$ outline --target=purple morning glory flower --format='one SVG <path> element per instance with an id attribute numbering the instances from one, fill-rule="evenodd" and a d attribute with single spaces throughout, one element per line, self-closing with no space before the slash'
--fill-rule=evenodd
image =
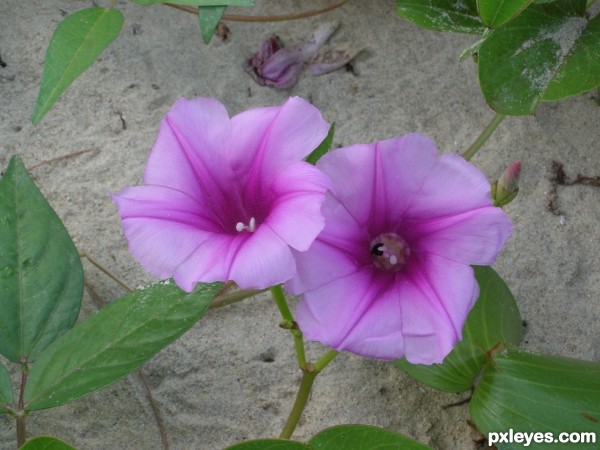
<path id="1" fill-rule="evenodd" d="M 307 252 L 295 254 L 299 274 L 286 284 L 288 291 L 303 295 L 296 309 L 296 319 L 307 339 L 321 342 L 334 349 L 349 351 L 363 356 L 389 360 L 405 357 L 412 363 L 440 363 L 461 337 L 461 331 L 468 313 L 478 296 L 479 290 L 471 265 L 491 265 L 511 232 L 511 222 L 500 208 L 492 206 L 489 182 L 477 168 L 456 154 L 437 155 L 433 141 L 416 133 L 409 135 L 366 145 L 355 145 L 328 153 L 316 165 L 332 179 L 333 186 L 322 207 L 326 223 L 324 229 Z"/>
<path id="2" fill-rule="evenodd" d="M 190 292 L 197 282 L 233 280 L 243 288 L 263 288 L 284 282 L 295 275 L 296 267 L 292 250 L 305 251 L 325 225 L 320 210 L 329 181 L 325 175 L 313 166 L 302 161 L 325 137 L 329 127 L 317 109 L 302 99 L 292 97 L 281 106 L 256 108 L 240 113 L 230 119 L 224 106 L 215 99 L 199 98 L 192 100 L 180 99 L 173 106 L 162 123 L 144 173 L 144 186 L 128 187 L 113 197 L 117 205 L 131 253 L 151 273 L 160 278 L 173 277 L 179 286 Z"/>

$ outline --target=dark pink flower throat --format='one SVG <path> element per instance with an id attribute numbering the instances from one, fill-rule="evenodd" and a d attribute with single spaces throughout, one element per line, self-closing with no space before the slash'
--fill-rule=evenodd
<path id="1" fill-rule="evenodd" d="M 388 272 L 399 272 L 405 267 L 410 255 L 410 250 L 405 240 L 397 234 L 393 233 L 383 233 L 371 241 L 370 248 L 370 254 L 374 265 L 381 270 Z"/>

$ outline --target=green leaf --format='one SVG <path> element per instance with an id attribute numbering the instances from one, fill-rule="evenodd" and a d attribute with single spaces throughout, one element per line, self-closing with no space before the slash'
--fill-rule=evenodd
<path id="1" fill-rule="evenodd" d="M 546 5 L 531 5 L 515 19 L 502 28 L 495 30 L 482 44 L 479 51 L 479 78 L 482 91 L 489 105 L 498 112 L 508 115 L 519 115 L 532 114 L 541 101 L 552 101 L 583 93 L 600 85 L 600 15 L 589 21 L 580 14 L 585 8 L 585 0 L 572 1 L 559 0 Z"/>
<path id="2" fill-rule="evenodd" d="M 150 5 L 164 3 L 169 3 L 182 5 L 201 6 L 254 6 L 256 0 L 132 0 L 136 3 L 143 5 Z"/>
<path id="3" fill-rule="evenodd" d="M 590 362 L 555 356 L 539 355 L 510 348 L 494 353 L 492 362 L 487 365 L 475 390 L 469 406 L 470 415 L 480 431 L 485 435 L 490 432 L 506 432 L 510 429 L 522 432 L 553 432 L 556 439 L 561 432 L 592 432 L 600 436 L 600 363 Z M 555 450 L 568 448 L 579 449 L 597 449 L 599 444 L 534 443 L 528 446 L 515 444 L 496 444 L 500 450 L 517 449 Z"/>
<path id="4" fill-rule="evenodd" d="M 324 430 L 313 437 L 309 442 L 313 450 L 337 450 L 341 449 L 348 450 L 427 450 L 430 448 L 423 444 L 401 435 L 376 427 L 364 425 L 340 425 Z"/>
<path id="5" fill-rule="evenodd" d="M 317 434 L 306 444 L 293 441 L 278 439 L 263 439 L 244 442 L 227 448 L 226 450 L 344 450 L 430 450 L 430 448 L 405 436 L 397 434 L 387 430 L 367 425 L 342 425 L 329 428 Z"/>
<path id="6" fill-rule="evenodd" d="M 501 343 L 517 345 L 521 341 L 522 335 L 522 321 L 515 301 L 508 287 L 497 273 L 490 267 L 478 266 L 474 268 L 476 278 L 480 288 L 480 296 L 471 311 L 463 328 L 463 337 L 441 364 L 426 365 L 412 364 L 404 359 L 393 363 L 398 367 L 420 381 L 437 389 L 450 392 L 461 392 L 471 389 L 477 376 L 485 365 L 487 358 L 487 352 Z"/>
<path id="7" fill-rule="evenodd" d="M 248 441 L 228 447 L 224 450 L 312 450 L 310 446 L 302 443 L 288 440 L 278 439 L 260 439 L 258 440 Z"/>
<path id="8" fill-rule="evenodd" d="M 116 381 L 133 371 L 181 335 L 200 319 L 221 285 L 217 283 L 198 285 L 194 292 L 189 294 L 181 290 L 173 282 L 167 280 L 134 291 L 91 315 L 50 346 L 33 366 L 30 371 L 25 392 L 26 411 L 54 407 L 84 396 Z"/>
<path id="9" fill-rule="evenodd" d="M 227 7 L 228 6 L 204 6 L 198 8 L 199 24 L 203 40 L 205 44 L 209 44 L 214 34 L 214 31 L 217 26 Z"/>
<path id="10" fill-rule="evenodd" d="M 0 363 L 0 413 L 4 413 L 10 410 L 6 407 L 10 407 L 13 403 L 13 396 L 12 385 L 10 375 L 8 371 L 4 365 Z"/>
<path id="11" fill-rule="evenodd" d="M 402 17 L 424 28 L 439 31 L 457 32 L 475 34 L 481 34 L 485 29 L 477 10 L 476 0 L 397 0 L 397 13 Z"/>
<path id="12" fill-rule="evenodd" d="M 497 28 L 502 26 L 522 12 L 533 0 L 477 0 L 477 5 L 480 16 L 485 25 L 491 28 Z"/>
<path id="13" fill-rule="evenodd" d="M 16 363 L 25 357 L 31 362 L 53 341 L 72 327 L 78 317 L 83 291 L 83 273 L 79 255 L 63 224 L 32 180 L 19 157 L 13 156 L 5 173 L 0 182 L 0 312 L 0 354 Z"/>
<path id="14" fill-rule="evenodd" d="M 479 299 L 469 315 L 466 326 L 463 332 L 463 337 L 475 345 L 488 351 L 500 343 L 517 345 L 521 342 L 523 330 L 521 316 L 514 298 L 509 288 L 500 276 L 490 266 L 475 266 L 474 269 L 476 278 L 480 288 Z"/>
<path id="15" fill-rule="evenodd" d="M 123 17 L 120 11 L 113 8 L 92 7 L 72 14 L 63 19 L 56 29 L 51 39 L 46 55 L 40 89 L 32 117 L 32 122 L 37 125 L 59 97 L 77 77 L 87 70 L 109 44 L 119 35 L 123 22 Z"/>
<path id="16" fill-rule="evenodd" d="M 49 436 L 39 436 L 30 440 L 18 450 L 74 450 L 76 449 L 63 441 L 53 437 Z"/>
<path id="17" fill-rule="evenodd" d="M 335 130 L 335 123 L 332 123 L 327 135 L 320 145 L 306 158 L 306 162 L 315 165 L 319 159 L 332 149 L 333 141 Z"/>

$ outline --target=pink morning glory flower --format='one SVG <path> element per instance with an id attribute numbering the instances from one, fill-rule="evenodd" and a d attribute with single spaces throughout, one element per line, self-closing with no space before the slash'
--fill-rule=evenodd
<path id="1" fill-rule="evenodd" d="M 117 205 L 131 253 L 151 273 L 160 278 L 173 277 L 178 285 L 186 291 L 191 291 L 196 283 L 233 280 L 242 288 L 263 288 L 287 281 L 296 273 L 296 267 L 292 249 L 305 252 L 324 226 L 324 219 L 320 211 L 329 181 L 325 175 L 313 166 L 302 161 L 325 138 L 329 127 L 317 109 L 302 99 L 292 97 L 281 106 L 250 109 L 230 118 L 224 106 L 215 99 L 197 98 L 193 100 L 179 99 L 162 122 L 157 139 L 148 160 L 143 179 L 144 185 L 126 188 L 113 197 Z"/>
<path id="2" fill-rule="evenodd" d="M 328 153 L 316 165 L 331 178 L 333 186 L 322 207 L 326 226 L 307 252 L 295 254 L 299 274 L 286 284 L 288 291 L 303 295 L 296 309 L 296 320 L 307 339 L 321 342 L 334 349 L 349 351 L 363 356 L 389 360 L 406 357 L 409 362 L 425 364 L 440 363 L 461 337 L 461 331 L 468 313 L 478 296 L 479 290 L 471 265 L 491 265 L 511 232 L 511 222 L 500 208 L 492 206 L 489 182 L 475 166 L 454 154 L 437 155 L 434 142 L 416 133 L 404 136 L 368 145 L 355 145 Z"/>

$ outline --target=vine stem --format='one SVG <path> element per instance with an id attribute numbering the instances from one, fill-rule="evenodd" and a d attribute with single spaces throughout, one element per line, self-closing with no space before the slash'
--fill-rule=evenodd
<path id="1" fill-rule="evenodd" d="M 281 285 L 277 285 L 270 288 L 275 302 L 279 310 L 281 315 L 284 320 L 281 326 L 288 329 L 293 336 L 298 366 L 301 370 L 305 370 L 308 364 L 306 358 L 302 333 L 295 321 L 287 303 Z"/>
<path id="2" fill-rule="evenodd" d="M 20 365 L 21 367 L 21 379 L 19 397 L 16 417 L 17 437 L 17 443 L 18 449 L 26 443 L 26 433 L 25 410 L 24 394 L 28 376 L 28 365 L 26 360 L 22 360 Z"/>
<path id="3" fill-rule="evenodd" d="M 278 15 L 256 16 L 245 15 L 225 14 L 222 16 L 221 20 L 226 21 L 249 22 L 271 22 L 295 20 L 306 18 L 322 14 L 333 10 L 340 7 L 349 0 L 341 0 L 320 9 L 307 11 L 299 13 Z M 190 13 L 197 14 L 199 10 L 195 7 L 174 4 L 168 3 L 164 3 L 164 5 Z"/>
<path id="4" fill-rule="evenodd" d="M 281 439 L 290 439 L 295 430 L 309 398 L 312 387 L 317 375 L 340 353 L 334 350 L 330 350 L 314 364 L 308 363 L 303 371 L 302 379 L 291 411 L 279 437 Z"/>
<path id="5" fill-rule="evenodd" d="M 489 138 L 506 116 L 500 113 L 496 113 L 496 114 L 492 120 L 470 147 L 463 152 L 462 155 L 465 160 L 470 160 L 477 152 Z"/>

